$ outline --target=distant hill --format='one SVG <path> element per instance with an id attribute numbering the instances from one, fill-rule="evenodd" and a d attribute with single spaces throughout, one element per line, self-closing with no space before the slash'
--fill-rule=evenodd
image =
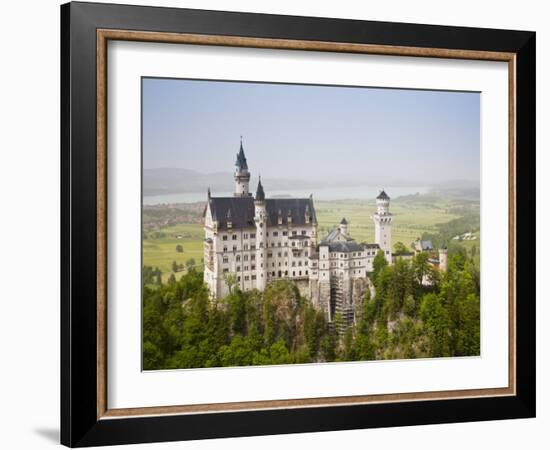
<path id="1" fill-rule="evenodd" d="M 209 186 L 213 192 L 231 192 L 234 188 L 234 181 L 233 174 L 229 172 L 203 173 L 191 170 L 180 168 L 160 168 L 156 169 L 143 169 L 143 194 L 146 196 L 192 192 L 206 192 Z M 323 186 L 321 181 L 317 182 L 294 179 L 262 179 L 263 184 L 273 190 L 313 188 Z M 252 177 L 250 186 L 254 191 L 257 181 L 257 177 Z"/>
<path id="2" fill-rule="evenodd" d="M 232 190 L 234 186 L 232 173 L 215 173 L 205 174 L 191 170 L 179 168 L 160 168 L 156 169 L 143 169 L 143 191 L 144 195 L 154 195 L 169 194 L 185 192 L 205 192 L 209 186 L 214 191 L 228 191 Z"/>

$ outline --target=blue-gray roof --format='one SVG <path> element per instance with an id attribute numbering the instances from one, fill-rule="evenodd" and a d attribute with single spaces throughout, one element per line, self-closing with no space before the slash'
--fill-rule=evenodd
<path id="1" fill-rule="evenodd" d="M 227 221 L 228 213 L 231 218 L 232 229 L 247 228 L 255 227 L 254 220 L 254 199 L 251 195 L 246 197 L 210 197 L 209 202 L 213 221 L 218 221 L 218 229 L 227 229 Z M 279 213 L 282 220 L 282 225 L 287 225 L 289 222 L 289 217 L 292 225 L 306 225 L 306 211 L 309 218 L 309 224 L 316 224 L 317 222 L 315 210 L 312 198 L 290 199 L 266 199 L 267 226 L 278 226 Z"/>
<path id="2" fill-rule="evenodd" d="M 259 201 L 264 201 L 265 199 L 265 193 L 263 187 L 261 183 L 261 179 L 259 179 L 257 188 L 256 195 L 255 199 Z"/>
<path id="3" fill-rule="evenodd" d="M 382 200 L 390 200 L 390 197 L 386 194 L 385 190 L 382 190 L 376 198 Z"/>
<path id="4" fill-rule="evenodd" d="M 362 246 L 355 241 L 351 240 L 346 242 L 335 242 L 327 244 L 330 252 L 339 252 L 344 253 L 355 252 L 364 250 L 363 246 Z"/>
<path id="5" fill-rule="evenodd" d="M 240 149 L 237 155 L 235 166 L 239 168 L 239 169 L 248 170 L 247 161 L 244 152 L 242 144 L 242 140 L 240 144 Z"/>
<path id="6" fill-rule="evenodd" d="M 421 242 L 421 249 L 424 250 L 433 250 L 432 240 L 424 240 L 422 241 Z"/>

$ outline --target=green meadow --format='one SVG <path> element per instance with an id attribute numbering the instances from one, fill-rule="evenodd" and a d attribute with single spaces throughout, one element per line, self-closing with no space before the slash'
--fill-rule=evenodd
<path id="1" fill-rule="evenodd" d="M 203 256 L 203 228 L 198 219 L 193 223 L 182 223 L 159 228 L 153 231 L 145 231 L 143 242 L 143 265 L 157 267 L 162 271 L 164 281 L 172 272 L 172 265 L 174 261 L 178 264 L 184 264 L 192 258 L 200 267 Z M 392 243 L 403 242 L 407 247 L 424 233 L 437 233 L 439 225 L 460 217 L 456 209 L 462 205 L 455 200 L 422 196 L 401 197 L 392 201 L 390 209 L 393 215 Z M 338 224 L 344 216 L 348 221 L 350 234 L 359 242 L 374 242 L 374 227 L 371 216 L 375 210 L 375 201 L 348 201 L 315 201 L 319 229 L 319 238 L 323 237 L 327 231 Z M 469 250 L 472 245 L 479 245 L 479 235 L 477 232 L 478 240 L 460 242 Z M 183 249 L 182 253 L 175 250 L 179 244 Z M 175 276 L 182 275 L 185 271 L 179 271 Z"/>
<path id="2" fill-rule="evenodd" d="M 408 246 L 425 232 L 437 233 L 436 224 L 448 222 L 460 216 L 449 212 L 450 204 L 442 200 L 437 202 L 425 202 L 398 200 L 391 203 L 390 209 L 393 215 L 392 234 L 392 243 L 401 242 Z M 374 242 L 374 226 L 371 216 L 374 212 L 376 207 L 374 202 L 348 201 L 350 202 L 316 202 L 316 209 L 319 226 L 319 237 L 324 236 L 328 231 L 339 223 L 344 216 L 347 220 L 350 234 L 359 242 Z"/>

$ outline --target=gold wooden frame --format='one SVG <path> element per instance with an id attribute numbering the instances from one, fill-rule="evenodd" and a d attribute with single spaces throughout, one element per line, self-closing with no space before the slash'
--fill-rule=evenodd
<path id="1" fill-rule="evenodd" d="M 516 150 L 515 140 L 516 118 L 516 57 L 515 53 L 363 44 L 239 37 L 229 36 L 168 33 L 106 29 L 97 29 L 97 36 L 97 338 L 97 419 L 110 419 L 118 417 L 228 412 L 233 411 L 353 405 L 358 404 L 505 396 L 516 396 L 516 263 L 516 237 L 515 233 L 516 215 L 516 176 L 515 172 Z M 499 61 L 508 62 L 509 84 L 509 190 L 508 194 L 509 220 L 508 229 L 509 265 L 508 271 L 509 277 L 508 295 L 509 311 L 509 354 L 508 387 L 500 388 L 458 390 L 353 396 L 219 403 L 195 405 L 156 406 L 132 408 L 109 409 L 107 403 L 107 294 L 106 290 L 107 270 L 107 185 L 107 44 L 108 40 L 114 40 L 258 48 L 406 56 Z"/>

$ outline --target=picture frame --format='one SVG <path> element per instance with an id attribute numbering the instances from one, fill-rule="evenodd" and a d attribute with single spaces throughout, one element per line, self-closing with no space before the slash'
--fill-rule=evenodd
<path id="1" fill-rule="evenodd" d="M 72 2 L 61 6 L 61 427 L 61 444 L 73 447 L 291 433 L 534 417 L 536 409 L 535 392 L 535 166 L 535 32 L 243 13 Z M 402 393 L 341 397 L 310 398 L 194 405 L 149 406 L 144 408 L 110 409 L 107 400 L 107 369 L 108 315 L 107 300 L 107 183 L 108 179 L 107 150 L 108 123 L 107 114 L 107 43 L 111 41 L 124 41 L 283 50 L 411 57 L 498 61 L 507 63 L 509 76 L 508 145 L 508 230 L 509 384 L 504 388 Z"/>

